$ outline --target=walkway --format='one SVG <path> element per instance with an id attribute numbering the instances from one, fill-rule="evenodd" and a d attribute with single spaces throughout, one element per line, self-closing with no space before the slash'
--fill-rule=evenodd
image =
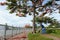
<path id="1" fill-rule="evenodd" d="M 27 40 L 27 34 L 28 33 L 24 32 L 20 34 L 12 37 L 6 40 Z"/>

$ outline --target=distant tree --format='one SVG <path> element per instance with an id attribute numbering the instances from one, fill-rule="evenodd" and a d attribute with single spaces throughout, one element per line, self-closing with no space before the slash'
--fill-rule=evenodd
<path id="1" fill-rule="evenodd" d="M 29 25 L 31 24 L 27 24 L 26 23 L 25 28 L 31 28 L 33 27 Z"/>
<path id="2" fill-rule="evenodd" d="M 53 23 L 55 24 L 51 24 L 47 27 L 50 28 L 60 28 L 60 23 L 58 22 Z"/>
<path id="3" fill-rule="evenodd" d="M 43 13 L 39 16 L 42 17 L 46 14 L 49 13 L 50 13 L 50 14 L 56 10 L 57 9 L 59 9 L 59 14 L 60 12 L 60 8 L 59 4 L 58 4 L 54 1 L 60 1 L 58 0 L 50 0 L 46 3 L 43 5 L 43 4 L 45 0 L 5 0 L 8 2 L 1 3 L 1 5 L 5 5 L 6 4 L 8 9 L 10 10 L 10 13 L 16 13 L 17 16 L 21 17 L 25 17 L 27 13 L 28 14 L 30 15 L 33 14 L 33 26 L 34 34 L 36 32 L 35 29 L 35 18 L 36 14 L 40 14 L 38 13 L 41 12 Z M 36 11 L 40 11 L 38 12 Z M 56 9 L 55 10 L 55 8 L 56 8 Z M 37 9 L 38 9 L 39 10 L 37 10 Z"/>
<path id="4" fill-rule="evenodd" d="M 35 22 L 36 20 L 36 23 L 41 25 L 43 23 L 47 24 L 48 22 L 50 25 L 54 25 L 58 26 L 59 24 L 59 22 L 55 19 L 52 17 L 53 18 L 47 17 L 36 17 Z"/>

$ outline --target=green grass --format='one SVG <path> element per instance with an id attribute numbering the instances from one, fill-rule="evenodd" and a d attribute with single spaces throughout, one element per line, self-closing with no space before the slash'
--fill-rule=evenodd
<path id="1" fill-rule="evenodd" d="M 28 40 L 54 40 L 46 37 L 44 37 L 40 34 L 38 33 L 34 34 L 30 33 L 28 35 Z"/>
<path id="2" fill-rule="evenodd" d="M 47 29 L 46 31 L 47 33 L 57 37 L 60 37 L 60 29 Z"/>
<path id="3" fill-rule="evenodd" d="M 60 37 L 60 29 L 56 29 L 55 31 L 57 31 L 55 33 L 51 33 L 51 35 L 55 36 Z"/>

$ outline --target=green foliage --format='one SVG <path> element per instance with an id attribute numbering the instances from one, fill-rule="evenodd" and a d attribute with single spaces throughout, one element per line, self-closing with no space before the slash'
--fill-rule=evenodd
<path id="1" fill-rule="evenodd" d="M 18 7 L 16 1 L 17 0 L 8 0 L 7 1 L 12 3 L 8 3 L 7 8 L 8 9 L 10 10 L 10 13 L 14 13 L 17 9 Z"/>
<path id="2" fill-rule="evenodd" d="M 34 8 L 35 7 L 27 6 L 27 2 L 28 0 L 6 0 L 8 3 L 7 7 L 10 10 L 10 13 L 15 13 L 16 12 L 17 13 L 17 12 L 22 12 L 25 14 L 29 13 L 29 15 L 32 15 L 30 14 L 31 12 L 34 12 L 35 9 L 36 12 L 34 13 L 38 15 L 39 13 L 37 12 L 38 10 L 36 11 L 37 8 L 40 9 L 39 11 L 43 12 L 42 14 L 43 14 L 42 16 L 44 16 L 45 14 L 47 14 L 47 11 L 46 10 L 47 10 L 47 7 L 53 7 L 51 6 L 53 2 L 53 0 L 51 0 L 46 3 L 44 5 L 42 5 L 44 0 L 29 0 L 33 3 L 32 5 L 34 5 L 35 4 L 35 6 L 38 6 Z M 29 8 L 31 8 L 31 10 L 28 10 Z M 21 9 L 25 9 L 21 11 Z M 44 14 L 44 11 L 46 11 Z M 21 1 L 23 2 L 21 3 Z M 40 7 L 39 5 L 41 5 Z M 45 21 L 46 24 L 46 21 Z M 34 9 L 32 10 L 32 9 Z M 44 10 L 44 9 L 46 9 Z M 53 10 L 53 9 L 52 9 Z M 27 10 L 28 10 L 28 11 Z M 30 13 L 29 12 L 30 12 Z M 41 21 L 40 21 L 41 22 Z M 51 21 L 50 21 L 51 22 Z"/>
<path id="3" fill-rule="evenodd" d="M 50 33 L 54 36 L 60 37 L 60 29 L 55 29 L 56 32 L 54 33 Z"/>
<path id="4" fill-rule="evenodd" d="M 39 17 L 39 16 L 35 18 L 36 23 L 42 24 L 40 23 L 45 23 L 45 24 L 49 23 L 51 24 L 47 27 L 49 28 L 53 28 L 54 25 L 55 28 L 59 28 L 60 27 L 60 23 L 55 19 L 52 17 L 53 18 L 47 17 Z"/>
<path id="5" fill-rule="evenodd" d="M 16 0 L 6 0 L 9 2 L 16 2 Z"/>
<path id="6" fill-rule="evenodd" d="M 50 1 L 46 3 L 45 6 L 51 6 L 52 5 L 52 1 Z"/>
<path id="7" fill-rule="evenodd" d="M 53 18 L 47 17 L 36 17 L 35 21 L 38 23 L 53 23 L 53 19 L 52 21 Z"/>
<path id="8" fill-rule="evenodd" d="M 50 34 L 51 33 L 56 33 L 56 30 L 52 29 L 48 29 L 47 28 L 46 33 Z"/>
<path id="9" fill-rule="evenodd" d="M 60 28 L 60 23 L 59 23 L 55 21 L 55 22 L 49 25 L 48 28 Z"/>
<path id="10" fill-rule="evenodd" d="M 23 9 L 27 8 L 28 9 L 28 6 L 26 5 L 26 3 L 28 0 L 6 0 L 6 1 L 11 2 L 7 5 L 9 10 L 11 10 L 10 13 L 14 13 L 17 10 L 23 8 Z M 31 0 L 32 3 L 35 1 L 37 1 L 35 2 L 37 6 L 37 3 L 39 4 L 38 6 L 41 5 L 39 4 L 39 1 L 42 3 L 43 3 L 43 0 L 41 1 L 40 0 Z M 52 0 L 51 2 L 49 1 L 48 3 L 45 4 L 45 6 L 48 6 L 50 4 L 51 5 Z M 26 10 L 24 10 L 22 11 L 23 13 L 27 13 Z M 22 1 L 22 5 L 20 3 Z M 17 11 L 18 13 L 19 11 Z M 38 13 L 36 13 L 38 15 Z M 37 9 L 37 8 L 34 8 Z M 28 10 L 31 11 L 31 10 Z M 22 5 L 24 5 L 22 6 Z M 18 3 L 17 2 L 18 2 Z M 32 8 L 33 8 L 33 7 Z M 42 7 L 43 8 L 43 7 Z"/>
<path id="11" fill-rule="evenodd" d="M 30 33 L 28 35 L 28 40 L 54 40 L 52 39 L 51 39 L 44 37 L 38 33 L 34 34 Z"/>
<path id="12" fill-rule="evenodd" d="M 22 11 L 24 12 L 23 13 L 27 14 L 27 9 L 26 9 Z"/>
<path id="13" fill-rule="evenodd" d="M 60 34 L 60 29 L 56 29 L 56 34 Z"/>
<path id="14" fill-rule="evenodd" d="M 7 9 L 11 10 L 10 11 L 10 13 L 14 13 L 17 12 L 15 13 L 19 12 L 24 12 L 22 13 L 27 14 L 27 11 L 25 7 L 27 5 L 23 4 L 23 7 L 20 3 L 20 1 L 23 1 L 23 0 L 7 0 L 5 1 L 9 2 L 7 6 Z M 23 3 L 27 1 L 28 0 L 24 0 L 25 1 Z M 23 10 L 21 11 L 21 9 L 25 9 Z M 17 2 L 18 2 L 18 3 L 17 4 Z M 17 14 L 17 16 L 18 16 L 18 15 Z"/>

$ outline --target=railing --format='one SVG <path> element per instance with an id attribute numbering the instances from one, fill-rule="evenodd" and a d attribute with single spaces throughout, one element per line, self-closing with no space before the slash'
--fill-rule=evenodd
<path id="1" fill-rule="evenodd" d="M 0 40 L 6 40 L 6 38 L 9 38 L 14 36 L 15 35 L 22 33 L 22 30 L 6 30 L 6 32 L 5 34 L 5 30 L 0 30 Z"/>
<path id="2" fill-rule="evenodd" d="M 31 32 L 32 30 L 32 28 L 20 28 L 16 27 L 15 29 L 11 28 L 13 29 L 8 29 L 0 30 L 0 40 L 7 40 L 9 38 L 19 34 L 23 32 L 24 31 Z M 6 28 L 6 27 L 5 26 L 5 28 Z"/>
<path id="3" fill-rule="evenodd" d="M 5 40 L 9 38 L 19 34 L 23 32 L 25 30 L 6 30 L 6 34 L 5 35 L 4 30 L 0 30 L 0 40 Z M 27 30 L 28 33 L 30 30 Z"/>

